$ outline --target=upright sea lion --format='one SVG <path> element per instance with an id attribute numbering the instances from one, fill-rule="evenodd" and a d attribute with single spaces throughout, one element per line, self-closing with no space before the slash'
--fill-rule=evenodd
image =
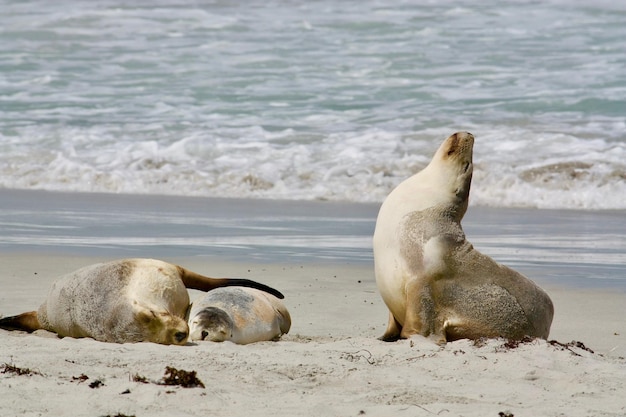
<path id="1" fill-rule="evenodd" d="M 397 186 L 383 202 L 377 219 L 373 242 L 377 286 L 390 312 L 388 326 L 381 339 L 390 341 L 415 335 L 432 337 L 441 342 L 464 338 L 499 337 L 519 339 L 525 336 L 548 338 L 553 315 L 553 305 L 547 294 L 531 281 L 519 273 L 478 252 L 466 239 L 460 223 L 467 209 L 473 169 L 472 159 L 474 136 L 467 132 L 457 132 L 444 141 L 427 167 Z"/>
<path id="2" fill-rule="evenodd" d="M 63 337 L 90 337 L 100 341 L 121 343 L 146 341 L 164 344 L 186 344 L 189 334 L 186 316 L 190 303 L 187 288 L 206 291 L 225 286 L 244 286 L 253 287 L 283 298 L 280 292 L 262 284 L 246 279 L 216 278 L 205 277 L 179 266 L 153 259 L 126 259 L 87 266 L 62 277 L 52 285 L 47 297 L 38 310 L 0 319 L 0 328 L 11 330 L 23 330 L 31 332 L 38 329 L 44 329 L 54 332 Z"/>
<path id="3" fill-rule="evenodd" d="M 188 323 L 189 324 L 191 340 L 204 340 L 217 342 L 228 341 L 239 344 L 246 344 L 255 342 L 275 340 L 289 331 L 291 324 L 291 317 L 285 305 L 276 297 L 270 294 L 253 288 L 237 287 L 215 289 L 204 294 L 193 302 L 190 308 Z"/>

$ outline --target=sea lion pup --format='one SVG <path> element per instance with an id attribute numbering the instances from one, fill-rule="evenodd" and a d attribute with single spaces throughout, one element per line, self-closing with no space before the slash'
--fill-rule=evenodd
<path id="1" fill-rule="evenodd" d="M 38 310 L 0 319 L 0 328 L 11 330 L 23 330 L 31 332 L 38 329 L 45 329 L 56 333 L 62 337 L 90 337 L 100 341 L 122 343 L 143 341 L 164 344 L 186 344 L 189 333 L 186 316 L 190 301 L 186 287 L 206 291 L 220 287 L 236 285 L 254 287 L 283 298 L 280 292 L 262 284 L 246 279 L 214 278 L 205 277 L 176 265 L 153 259 L 126 259 L 87 266 L 62 277 L 53 284 L 46 299 Z"/>
<path id="2" fill-rule="evenodd" d="M 388 326 L 381 339 L 387 341 L 418 335 L 434 338 L 440 343 L 464 338 L 497 337 L 520 339 L 526 336 L 548 338 L 553 315 L 553 305 L 547 294 L 531 281 L 519 273 L 478 252 L 466 239 L 460 223 L 467 209 L 473 168 L 472 159 L 474 138 L 469 132 L 458 132 L 449 137 L 438 149 L 428 166 L 396 187 L 383 202 L 378 215 L 373 241 L 376 280 L 379 291 L 390 312 Z"/>
<path id="3" fill-rule="evenodd" d="M 285 305 L 276 297 L 268 293 L 253 288 L 237 287 L 217 288 L 205 294 L 194 300 L 190 308 L 188 324 L 190 329 L 190 339 L 212 341 L 216 342 L 229 341 L 238 344 L 247 344 L 262 341 L 276 340 L 289 331 L 291 324 L 291 317 Z"/>

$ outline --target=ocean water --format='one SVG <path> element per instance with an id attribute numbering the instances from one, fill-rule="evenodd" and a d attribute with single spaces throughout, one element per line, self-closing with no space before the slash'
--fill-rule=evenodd
<path id="1" fill-rule="evenodd" d="M 397 1 L 199 1 L 185 0 L 126 2 L 110 0 L 88 1 L 0 1 L 0 187 L 17 189 L 373 202 L 380 202 L 396 184 L 424 167 L 442 140 L 455 131 L 468 130 L 476 136 L 472 204 L 485 206 L 593 209 L 626 209 L 626 3 L 609 1 Z"/>

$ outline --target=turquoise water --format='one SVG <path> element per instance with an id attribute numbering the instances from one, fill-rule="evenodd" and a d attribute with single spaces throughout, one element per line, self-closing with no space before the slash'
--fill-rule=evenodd
<path id="1" fill-rule="evenodd" d="M 505 207 L 626 209 L 626 29 L 626 6 L 617 2 L 516 1 L 414 2 L 346 1 L 126 2 L 112 1 L 0 1 L 0 187 L 70 191 L 334 200 L 379 203 L 398 182 L 425 166 L 441 141 L 456 130 L 470 130 L 476 137 L 472 204 Z"/>

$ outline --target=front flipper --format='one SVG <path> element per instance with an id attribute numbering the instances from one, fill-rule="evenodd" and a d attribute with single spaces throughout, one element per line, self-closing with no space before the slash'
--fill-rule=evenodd
<path id="1" fill-rule="evenodd" d="M 392 342 L 397 341 L 400 337 L 401 327 L 400 325 L 391 312 L 389 312 L 389 319 L 387 328 L 384 334 L 379 339 L 386 342 Z"/>
<path id="2" fill-rule="evenodd" d="M 427 337 L 433 333 L 435 311 L 434 303 L 429 285 L 424 285 L 424 280 L 418 279 L 412 279 L 406 286 L 406 307 L 404 321 L 399 338 L 407 339 L 414 335 L 419 335 Z"/>

